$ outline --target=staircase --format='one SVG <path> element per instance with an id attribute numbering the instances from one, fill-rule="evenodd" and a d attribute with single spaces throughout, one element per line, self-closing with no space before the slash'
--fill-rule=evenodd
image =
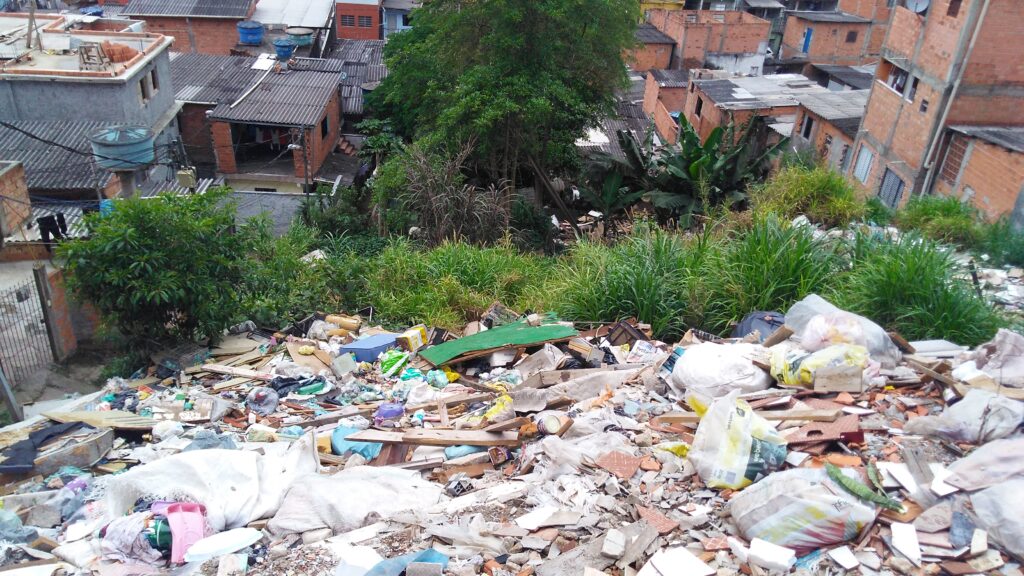
<path id="1" fill-rule="evenodd" d="M 337 151 L 349 156 L 356 156 L 358 151 L 355 145 L 347 139 L 345 135 L 340 135 L 336 147 Z"/>

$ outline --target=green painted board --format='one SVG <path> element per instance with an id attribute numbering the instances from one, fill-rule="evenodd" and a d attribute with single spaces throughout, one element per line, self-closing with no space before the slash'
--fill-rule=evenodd
<path id="1" fill-rule="evenodd" d="M 579 335 L 574 328 L 558 324 L 550 324 L 532 327 L 524 322 L 519 322 L 498 327 L 431 347 L 420 352 L 419 356 L 435 366 L 439 366 L 463 355 L 472 352 L 509 347 L 534 345 L 553 340 L 570 338 Z"/>

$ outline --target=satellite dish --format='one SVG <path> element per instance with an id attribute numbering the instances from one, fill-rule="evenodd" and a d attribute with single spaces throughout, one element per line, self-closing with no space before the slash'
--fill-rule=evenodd
<path id="1" fill-rule="evenodd" d="M 931 0 L 906 0 L 906 8 L 916 13 L 923 13 L 929 8 Z"/>

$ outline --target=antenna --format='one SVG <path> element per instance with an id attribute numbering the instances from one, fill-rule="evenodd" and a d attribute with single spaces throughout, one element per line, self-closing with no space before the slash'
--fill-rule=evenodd
<path id="1" fill-rule="evenodd" d="M 926 12 L 930 5 L 931 0 L 906 0 L 906 8 L 916 13 L 920 14 Z"/>

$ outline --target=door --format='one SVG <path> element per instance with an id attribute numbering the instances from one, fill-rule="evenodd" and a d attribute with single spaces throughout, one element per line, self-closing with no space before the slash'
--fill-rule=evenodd
<path id="1" fill-rule="evenodd" d="M 809 49 L 811 45 L 813 35 L 813 31 L 814 31 L 812 27 L 807 27 L 805 30 L 802 52 L 805 54 L 809 53 Z"/>

